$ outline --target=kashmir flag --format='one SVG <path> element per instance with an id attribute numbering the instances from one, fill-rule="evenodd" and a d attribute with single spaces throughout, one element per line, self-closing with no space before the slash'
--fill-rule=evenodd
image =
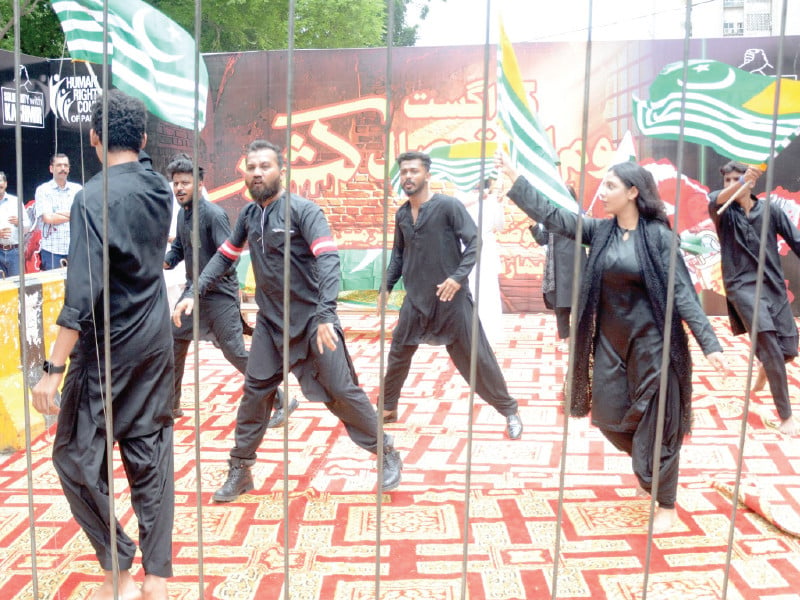
<path id="1" fill-rule="evenodd" d="M 528 105 L 516 57 L 512 46 L 501 23 L 500 28 L 500 45 L 498 49 L 498 72 L 497 76 L 498 94 L 497 102 L 499 123 L 508 137 L 509 154 L 518 171 L 544 196 L 550 201 L 574 212 L 578 212 L 578 205 L 569 192 L 556 166 L 557 156 L 547 135 Z"/>
<path id="2" fill-rule="evenodd" d="M 468 192 L 476 188 L 480 183 L 480 178 L 482 169 L 484 178 L 498 178 L 494 163 L 494 155 L 497 149 L 497 144 L 493 142 L 486 142 L 482 156 L 482 144 L 478 142 L 462 142 L 433 147 L 427 152 L 431 158 L 431 167 L 430 172 L 432 177 L 451 182 L 459 191 Z M 390 171 L 391 187 L 396 190 L 400 189 L 399 168 L 396 161 Z"/>
<path id="3" fill-rule="evenodd" d="M 193 128 L 196 116 L 200 130 L 204 127 L 208 88 L 208 75 L 204 61 L 200 62 L 199 101 L 195 112 L 195 43 L 193 37 L 166 16 L 141 0 L 108 0 L 108 62 L 111 68 L 113 85 L 122 91 L 143 101 L 151 112 L 165 121 L 187 128 Z M 103 63 L 103 12 L 104 0 L 52 0 L 51 4 L 61 23 L 72 59 Z"/>
<path id="4" fill-rule="evenodd" d="M 748 164 L 760 164 L 769 160 L 774 117 L 776 124 L 774 151 L 776 155 L 792 141 L 800 129 L 800 81 L 781 79 L 777 116 L 775 110 L 776 78 L 750 73 L 717 61 L 704 59 L 688 61 L 687 80 L 683 81 L 684 62 L 675 62 L 664 67 L 650 87 L 650 101 L 633 98 L 633 110 L 637 124 L 644 135 L 667 139 L 678 139 L 681 127 L 682 94 L 685 88 L 684 123 L 684 136 L 686 140 L 711 147 L 723 156 Z"/>

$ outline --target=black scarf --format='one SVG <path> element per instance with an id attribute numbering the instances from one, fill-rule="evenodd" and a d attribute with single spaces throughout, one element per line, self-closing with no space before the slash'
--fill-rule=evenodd
<path id="1" fill-rule="evenodd" d="M 585 274 L 582 284 L 579 303 L 579 317 L 575 344 L 576 353 L 570 411 L 571 416 L 586 416 L 591 410 L 592 387 L 591 383 L 595 340 L 596 311 L 599 301 L 604 261 L 607 248 L 617 226 L 616 219 L 609 219 L 599 225 L 593 237 Z M 662 255 L 658 244 L 659 234 L 657 228 L 665 225 L 654 221 L 646 221 L 640 217 L 635 238 L 637 256 L 642 277 L 649 294 L 650 302 L 657 325 L 663 332 L 665 322 L 669 263 L 663 264 Z M 681 410 L 681 437 L 689 432 L 691 423 L 691 374 L 692 368 L 688 345 L 688 338 L 678 313 L 674 310 L 671 324 L 670 365 L 678 375 Z"/>

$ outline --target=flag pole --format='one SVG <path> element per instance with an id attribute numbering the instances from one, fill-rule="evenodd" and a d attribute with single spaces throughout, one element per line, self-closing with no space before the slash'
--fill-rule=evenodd
<path id="1" fill-rule="evenodd" d="M 723 214 L 728 207 L 738 198 L 741 196 L 743 190 L 747 189 L 747 190 L 751 189 L 749 185 L 742 185 L 719 209 L 717 212 L 718 216 Z"/>

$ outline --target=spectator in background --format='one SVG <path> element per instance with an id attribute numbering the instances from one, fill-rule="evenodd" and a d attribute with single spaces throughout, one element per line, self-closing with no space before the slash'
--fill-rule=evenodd
<path id="1" fill-rule="evenodd" d="M 17 197 L 7 192 L 7 178 L 5 172 L 0 171 L 0 269 L 5 277 L 19 275 L 19 253 L 20 235 L 24 236 L 30 228 L 30 223 L 27 212 L 24 208 L 22 209 L 23 225 L 20 231 L 19 224 L 19 201 Z"/>
<path id="2" fill-rule="evenodd" d="M 37 222 L 41 222 L 42 230 L 42 236 L 40 244 L 41 270 L 49 270 L 63 266 L 61 261 L 68 258 L 70 238 L 70 210 L 76 193 L 81 190 L 82 185 L 67 180 L 70 170 L 70 161 L 66 154 L 56 153 L 51 157 L 49 170 L 53 176 L 53 179 L 37 187 L 35 194 L 35 213 Z"/>

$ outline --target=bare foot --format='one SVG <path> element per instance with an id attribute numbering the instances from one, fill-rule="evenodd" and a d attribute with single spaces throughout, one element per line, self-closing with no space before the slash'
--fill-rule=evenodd
<path id="1" fill-rule="evenodd" d="M 766 373 L 763 365 L 760 365 L 757 374 L 755 381 L 751 389 L 751 392 L 755 393 L 763 390 L 767 382 Z"/>
<path id="2" fill-rule="evenodd" d="M 777 429 L 782 433 L 789 436 L 793 436 L 797 435 L 800 430 L 796 421 L 793 416 L 790 416 L 786 419 L 781 421 Z"/>
<path id="3" fill-rule="evenodd" d="M 648 492 L 640 486 L 637 486 L 637 488 L 635 492 L 635 497 L 639 497 L 641 498 L 650 496 L 649 492 Z"/>
<path id="4" fill-rule="evenodd" d="M 163 577 L 148 574 L 145 577 L 142 589 L 143 594 L 142 597 L 143 600 L 168 600 L 167 585 L 167 579 Z"/>
<path id="5" fill-rule="evenodd" d="M 658 534 L 665 533 L 674 527 L 677 522 L 677 514 L 676 509 L 667 509 L 660 506 L 656 508 L 653 520 L 653 534 Z"/>
<path id="6" fill-rule="evenodd" d="M 141 600 L 144 598 L 141 591 L 136 584 L 128 570 L 119 572 L 118 585 L 118 596 L 119 600 Z M 91 600 L 115 600 L 113 577 L 113 571 L 105 571 L 104 583 L 99 587 L 91 597 Z"/>

